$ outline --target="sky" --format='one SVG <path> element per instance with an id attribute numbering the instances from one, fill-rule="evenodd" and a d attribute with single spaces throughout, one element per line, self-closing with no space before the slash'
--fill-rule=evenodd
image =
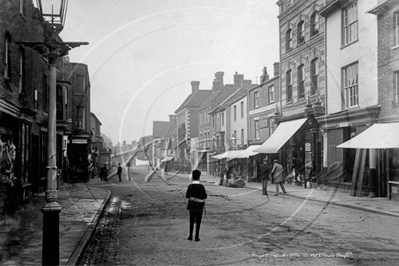
<path id="1" fill-rule="evenodd" d="M 191 81 L 200 81 L 200 90 L 211 90 L 216 71 L 224 71 L 224 84 L 233 84 L 233 75 L 237 72 L 258 85 L 263 68 L 267 67 L 269 76 L 273 76 L 273 63 L 279 61 L 278 8 L 275 0 L 83 0 L 69 0 L 64 30 L 60 34 L 64 41 L 88 41 L 89 45 L 76 48 L 69 52 L 70 61 L 88 64 L 91 87 L 91 110 L 102 123 L 101 132 L 111 138 L 114 144 L 125 141 L 129 143 L 143 136 L 152 135 L 152 121 L 169 121 L 169 115 L 174 113 L 191 92 Z"/>

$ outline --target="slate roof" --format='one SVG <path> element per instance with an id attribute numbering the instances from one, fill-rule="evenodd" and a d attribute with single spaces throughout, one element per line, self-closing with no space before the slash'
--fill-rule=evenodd
<path id="1" fill-rule="evenodd" d="M 163 137 L 167 131 L 170 125 L 170 122 L 166 121 L 153 121 L 153 138 L 155 139 Z"/>
<path id="2" fill-rule="evenodd" d="M 212 90 L 198 90 L 195 92 L 190 94 L 183 103 L 175 112 L 176 114 L 186 108 L 199 108 L 207 99 L 212 93 Z"/>

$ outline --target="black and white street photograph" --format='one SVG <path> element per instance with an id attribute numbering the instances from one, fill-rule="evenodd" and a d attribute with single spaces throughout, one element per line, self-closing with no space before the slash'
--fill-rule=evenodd
<path id="1" fill-rule="evenodd" d="M 0 0 L 0 198 L 0 265 L 18 266 L 43 265 L 87 266 L 140 265 L 168 266 L 255 265 L 353 266 L 398 265 L 399 255 L 399 1 L 395 0 Z"/>

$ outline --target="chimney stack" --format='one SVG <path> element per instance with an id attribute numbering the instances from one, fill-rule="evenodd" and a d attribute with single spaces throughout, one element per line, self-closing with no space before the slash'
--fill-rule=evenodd
<path id="1" fill-rule="evenodd" d="M 269 75 L 267 73 L 267 67 L 264 67 L 263 69 L 263 73 L 260 78 L 260 83 L 263 83 L 269 80 Z"/>
<path id="2" fill-rule="evenodd" d="M 239 88 L 241 86 L 241 82 L 244 80 L 244 76 L 243 74 L 239 74 L 236 72 L 234 76 L 234 86 L 235 88 Z"/>
<path id="3" fill-rule="evenodd" d="M 280 66 L 279 62 L 276 62 L 272 65 L 274 65 L 274 75 L 275 77 L 279 75 L 279 68 Z"/>
<path id="4" fill-rule="evenodd" d="M 192 89 L 192 93 L 194 93 L 199 90 L 199 86 L 200 82 L 198 81 L 192 81 L 191 83 Z"/>
<path id="5" fill-rule="evenodd" d="M 172 114 L 170 115 L 169 116 L 169 122 L 173 122 L 171 121 L 175 120 L 176 116 Z"/>
<path id="6" fill-rule="evenodd" d="M 251 80 L 242 80 L 241 83 L 241 88 L 248 90 L 250 89 L 252 82 Z"/>
<path id="7" fill-rule="evenodd" d="M 215 78 L 213 82 L 213 88 L 212 86 L 213 93 L 214 93 L 220 90 L 224 87 L 223 80 L 224 72 L 220 72 L 220 71 L 215 73 Z"/>

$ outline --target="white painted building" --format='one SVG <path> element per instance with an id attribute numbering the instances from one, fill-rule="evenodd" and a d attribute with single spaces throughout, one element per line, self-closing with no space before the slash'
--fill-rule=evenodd
<path id="1" fill-rule="evenodd" d="M 379 2 L 376 0 L 362 0 L 354 1 L 332 0 L 326 1 L 326 5 L 319 13 L 325 18 L 325 22 L 326 82 L 327 91 L 326 102 L 326 116 L 316 118 L 320 124 L 323 135 L 323 165 L 327 170 L 336 169 L 336 171 L 328 181 L 332 183 L 339 183 L 341 187 L 350 188 L 355 165 L 356 149 L 340 149 L 335 147 L 357 135 L 376 122 L 380 108 L 378 104 L 378 70 L 377 66 L 378 44 L 378 26 L 376 16 L 366 13 Z M 363 182 L 363 190 L 367 195 L 371 182 L 368 172 Z M 369 154 L 370 161 L 366 162 L 365 168 L 373 167 L 373 154 Z"/>

